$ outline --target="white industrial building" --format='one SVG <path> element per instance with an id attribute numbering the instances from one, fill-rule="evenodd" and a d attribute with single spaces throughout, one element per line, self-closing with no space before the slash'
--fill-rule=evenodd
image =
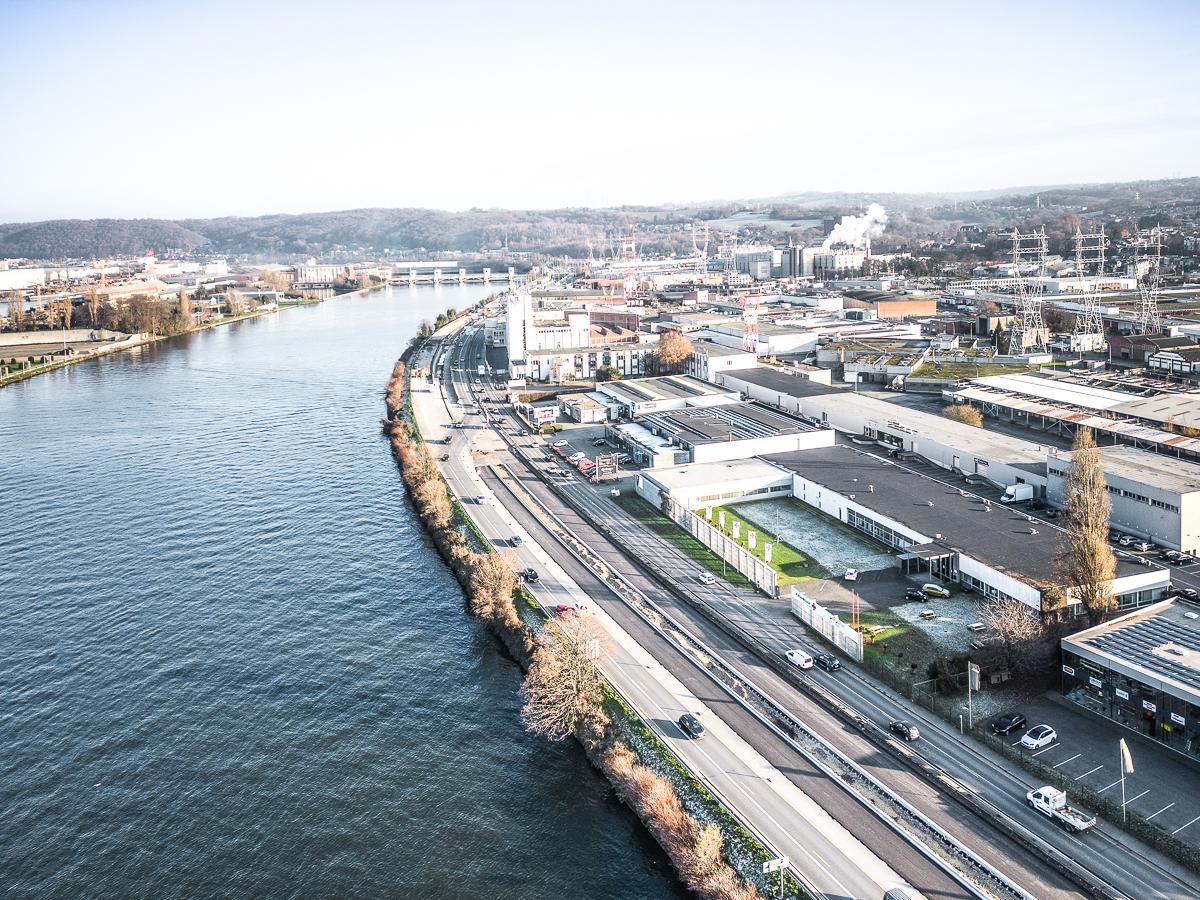
<path id="1" fill-rule="evenodd" d="M 659 438 L 667 439 L 684 454 L 683 461 L 701 463 L 748 458 L 761 455 L 832 446 L 836 435 L 831 430 L 782 414 L 762 405 L 751 403 L 737 403 L 725 405 L 667 410 L 648 414 L 638 418 L 637 423 Z"/>
<path id="2" fill-rule="evenodd" d="M 765 459 L 793 471 L 793 497 L 899 551 L 896 564 L 908 574 L 960 584 L 987 597 L 1016 599 L 1041 613 L 1044 592 L 1055 583 L 1056 559 L 1062 538 L 1059 528 L 1039 520 L 1033 523 L 1022 513 L 882 457 L 842 445 L 769 457 Z M 1120 556 L 1111 588 L 1123 609 L 1143 605 L 1159 600 L 1169 587 L 1169 571 Z M 1079 601 L 1069 598 L 1070 615 L 1081 613 Z"/>
<path id="3" fill-rule="evenodd" d="M 705 506 L 766 499 L 771 497 L 792 496 L 792 474 L 785 469 L 758 459 L 743 459 L 720 462 L 692 464 L 643 471 L 638 474 L 635 484 L 637 493 L 658 508 L 665 494 L 675 501 L 691 511 Z"/>
<path id="4" fill-rule="evenodd" d="M 1165 547 L 1191 553 L 1200 553 L 1200 464 L 1124 447 L 1110 447 L 1101 450 L 1107 486 L 1111 502 L 1110 524 L 1116 529 Z M 1051 451 L 1047 468 L 1047 498 L 1056 506 L 1063 504 L 1066 477 L 1071 463 L 1072 453 Z"/>
<path id="5" fill-rule="evenodd" d="M 730 347 L 710 341 L 695 341 L 693 345 L 693 352 L 688 364 L 688 374 L 707 381 L 715 381 L 718 373 L 754 368 L 757 364 L 757 357 L 755 353 L 740 348 Z"/>
<path id="6" fill-rule="evenodd" d="M 641 379 L 606 382 L 597 385 L 597 392 L 610 398 L 618 407 L 621 414 L 628 418 L 638 418 L 649 413 L 693 407 L 704 407 L 739 402 L 741 398 L 738 392 L 688 375 L 676 375 Z"/>

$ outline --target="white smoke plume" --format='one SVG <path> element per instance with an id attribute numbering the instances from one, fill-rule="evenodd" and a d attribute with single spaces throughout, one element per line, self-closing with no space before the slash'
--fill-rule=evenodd
<path id="1" fill-rule="evenodd" d="M 865 247 L 870 239 L 882 234 L 888 221 L 888 216 L 883 206 L 873 202 L 862 216 L 844 216 L 823 243 L 823 249 L 828 249 L 835 244 L 842 244 L 858 248 Z"/>

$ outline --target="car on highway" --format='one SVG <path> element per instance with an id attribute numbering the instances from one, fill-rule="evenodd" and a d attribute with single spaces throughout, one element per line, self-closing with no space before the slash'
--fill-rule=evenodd
<path id="1" fill-rule="evenodd" d="M 445 453 L 441 455 L 440 459 L 443 463 L 450 460 L 450 455 L 447 453 Z"/>
<path id="2" fill-rule="evenodd" d="M 992 722 L 991 729 L 994 734 L 1001 735 L 1008 735 L 1015 731 L 1023 729 L 1027 723 L 1027 719 L 1023 714 L 1014 712 L 1003 715 Z"/>
<path id="3" fill-rule="evenodd" d="M 564 447 L 569 446 L 569 441 L 565 440 L 558 440 L 553 442 L 553 446 L 558 447 Z"/>
<path id="4" fill-rule="evenodd" d="M 814 663 L 813 657 L 808 653 L 802 649 L 797 648 L 786 651 L 785 656 L 792 664 L 802 669 L 807 669 L 812 667 Z"/>
<path id="5" fill-rule="evenodd" d="M 486 499 L 484 495 L 477 495 L 474 499 L 475 504 L 482 505 L 486 503 Z"/>
<path id="6" fill-rule="evenodd" d="M 926 583 L 921 586 L 920 590 L 925 594 L 932 597 L 946 598 L 950 596 L 950 591 L 943 586 L 933 583 Z"/>
<path id="7" fill-rule="evenodd" d="M 704 572 L 698 576 L 700 583 L 707 585 L 711 585 L 716 583 L 716 578 L 711 572 Z"/>
<path id="8" fill-rule="evenodd" d="M 929 598 L 927 594 L 920 590 L 915 588 L 905 590 L 904 597 L 905 602 L 927 602 Z"/>
<path id="9" fill-rule="evenodd" d="M 513 535 L 510 540 L 512 546 L 517 547 L 523 546 L 523 538 L 519 535 Z"/>
<path id="10" fill-rule="evenodd" d="M 538 583 L 540 580 L 540 576 L 536 569 L 530 567 L 525 569 L 522 574 L 525 581 L 529 583 Z"/>
<path id="11" fill-rule="evenodd" d="M 1021 739 L 1020 743 L 1025 749 L 1034 750 L 1049 746 L 1057 739 L 1057 732 L 1050 726 L 1043 724 L 1029 729 Z"/>
<path id="12" fill-rule="evenodd" d="M 695 716 L 690 713 L 685 713 L 677 720 L 677 724 L 681 731 L 688 737 L 694 739 L 698 739 L 702 738 L 705 732 L 704 727 Z"/>
<path id="13" fill-rule="evenodd" d="M 889 730 L 906 741 L 911 742 L 918 740 L 921 736 L 918 728 L 910 722 L 902 720 L 890 722 Z"/>
<path id="14" fill-rule="evenodd" d="M 854 568 L 847 568 L 844 573 L 843 578 L 847 581 L 857 581 L 859 576 L 858 570 Z"/>
<path id="15" fill-rule="evenodd" d="M 840 661 L 831 653 L 826 652 L 817 654 L 814 659 L 816 665 L 828 672 L 840 670 L 841 666 Z"/>

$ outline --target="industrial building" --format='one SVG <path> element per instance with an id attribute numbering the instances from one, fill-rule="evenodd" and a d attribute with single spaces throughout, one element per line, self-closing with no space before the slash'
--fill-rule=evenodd
<path id="1" fill-rule="evenodd" d="M 999 488 L 1022 484 L 1032 485 L 1039 496 L 1046 490 L 1046 447 L 1028 441 L 970 426 L 933 414 L 891 403 L 876 396 L 832 388 L 797 376 L 782 367 L 760 366 L 754 369 L 719 374 L 718 383 L 751 399 L 779 407 L 782 411 L 828 426 L 849 436 L 875 442 L 894 450 L 917 454 L 943 469 L 987 481 Z"/>
<path id="2" fill-rule="evenodd" d="M 1191 553 L 1200 553 L 1200 464 L 1124 447 L 1110 447 L 1101 450 L 1106 481 L 1112 508 L 1110 523 L 1116 529 L 1165 547 Z M 1047 468 L 1047 498 L 1053 505 L 1061 506 L 1064 501 L 1065 482 L 1071 461 L 1072 453 L 1050 451 Z"/>
<path id="3" fill-rule="evenodd" d="M 1090 710 L 1195 759 L 1200 759 L 1200 606 L 1175 599 L 1162 601 L 1062 639 L 1062 686 L 1065 697 Z"/>
<path id="4" fill-rule="evenodd" d="M 1039 519 L 1032 523 L 1023 513 L 887 459 L 842 445 L 763 457 L 793 472 L 793 496 L 846 525 L 856 529 L 899 551 L 897 563 L 907 574 L 959 584 L 987 597 L 1017 600 L 1042 613 L 1044 591 L 1053 585 L 1061 531 Z M 1122 556 L 1117 559 L 1116 577 L 1110 587 L 1123 608 L 1144 605 L 1159 599 L 1169 586 L 1169 571 Z M 1069 600 L 1069 614 L 1081 611 L 1078 601 Z"/>
<path id="5" fill-rule="evenodd" d="M 755 353 L 738 348 L 726 346 L 709 341 L 698 341 L 693 344 L 693 352 L 688 364 L 688 374 L 707 381 L 715 381 L 717 373 L 754 368 L 757 364 L 757 357 Z"/>
<path id="6" fill-rule="evenodd" d="M 684 461 L 698 463 L 748 458 L 760 455 L 831 446 L 835 443 L 832 430 L 791 417 L 755 403 L 737 403 L 703 408 L 695 407 L 654 412 L 639 417 L 637 423 L 657 438 L 666 439 L 682 453 Z"/>
<path id="7" fill-rule="evenodd" d="M 660 507 L 664 495 L 668 495 L 675 501 L 691 511 L 704 506 L 791 496 L 792 488 L 791 472 L 758 459 L 742 459 L 644 470 L 638 474 L 635 484 L 637 493 L 656 507 Z"/>
<path id="8" fill-rule="evenodd" d="M 597 385 L 598 392 L 612 399 L 618 407 L 622 415 L 628 418 L 636 418 L 654 412 L 692 407 L 700 407 L 739 402 L 741 398 L 738 392 L 688 375 L 678 375 L 608 382 Z"/>

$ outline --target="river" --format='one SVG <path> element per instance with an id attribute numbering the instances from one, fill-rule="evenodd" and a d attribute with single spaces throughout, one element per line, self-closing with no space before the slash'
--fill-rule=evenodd
<path id="1" fill-rule="evenodd" d="M 570 742 L 551 745 L 520 730 L 517 666 L 464 610 L 461 592 L 414 522 L 380 428 L 383 382 L 416 325 L 448 306 L 465 307 L 488 292 L 478 285 L 394 290 L 312 306 L 196 333 L 55 371 L 0 391 L 0 895 L 49 897 L 679 898 L 684 896 L 657 847 Z"/>

